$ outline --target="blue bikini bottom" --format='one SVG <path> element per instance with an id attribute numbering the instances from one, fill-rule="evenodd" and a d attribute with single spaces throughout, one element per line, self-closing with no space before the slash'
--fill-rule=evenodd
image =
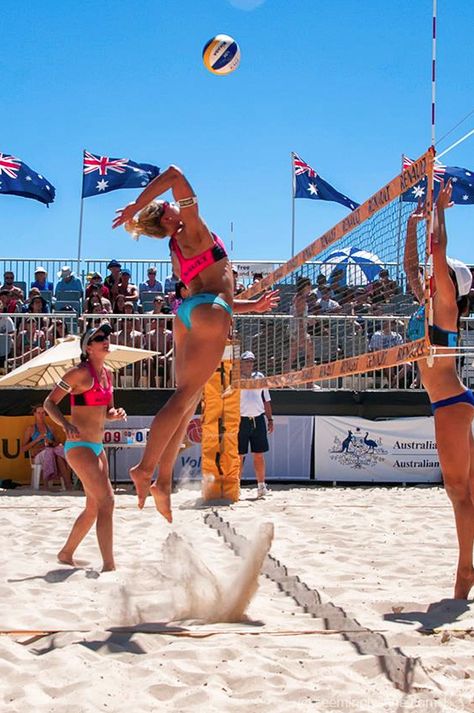
<path id="1" fill-rule="evenodd" d="M 66 441 L 64 444 L 64 449 L 65 453 L 74 448 L 80 447 L 87 448 L 93 451 L 98 458 L 104 449 L 103 444 L 94 442 L 81 441 L 77 441 Z"/>
<path id="2" fill-rule="evenodd" d="M 439 408 L 453 405 L 459 403 L 466 403 L 474 407 L 474 396 L 473 392 L 469 388 L 459 394 L 451 397 L 433 402 L 431 405 L 433 413 Z"/>
<path id="3" fill-rule="evenodd" d="M 228 303 L 218 295 L 207 293 L 199 293 L 185 299 L 180 305 L 177 311 L 177 316 L 189 331 L 191 328 L 191 313 L 195 307 L 204 304 L 216 304 L 223 308 L 232 318 L 232 309 Z"/>

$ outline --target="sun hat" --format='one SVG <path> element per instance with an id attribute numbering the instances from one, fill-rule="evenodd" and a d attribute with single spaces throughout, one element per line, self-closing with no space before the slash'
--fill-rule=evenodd
<path id="1" fill-rule="evenodd" d="M 453 271 L 455 275 L 459 297 L 468 295 L 471 289 L 473 276 L 471 272 L 465 263 L 453 258 L 447 257 L 446 260 L 449 266 Z"/>
<path id="2" fill-rule="evenodd" d="M 39 273 L 43 273 L 47 274 L 47 270 L 42 266 L 37 266 L 35 269 L 35 274 Z"/>
<path id="3" fill-rule="evenodd" d="M 121 264 L 115 259 L 112 259 L 107 265 L 107 269 L 109 269 L 113 267 L 116 267 L 121 268 Z"/>
<path id="4" fill-rule="evenodd" d="M 127 276 L 131 277 L 131 273 L 130 270 L 126 269 L 123 269 L 122 272 L 122 276 L 125 275 L 129 275 Z"/>
<path id="5" fill-rule="evenodd" d="M 255 360 L 255 356 L 254 353 L 249 350 L 248 351 L 244 351 L 241 356 L 241 360 Z"/>
<path id="6" fill-rule="evenodd" d="M 72 273 L 72 270 L 70 266 L 66 265 L 62 267 L 61 267 L 60 271 L 57 274 L 59 278 L 65 277 L 69 277 Z"/>
<path id="7" fill-rule="evenodd" d="M 81 349 L 82 354 L 86 355 L 86 349 L 91 340 L 97 332 L 102 331 L 104 335 L 109 336 L 112 331 L 111 325 L 107 322 L 103 322 L 97 327 L 88 330 L 82 335 L 80 343 Z"/>

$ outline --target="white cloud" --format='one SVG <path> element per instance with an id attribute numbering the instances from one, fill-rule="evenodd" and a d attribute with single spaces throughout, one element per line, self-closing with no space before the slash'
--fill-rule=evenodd
<path id="1" fill-rule="evenodd" d="M 230 4 L 235 7 L 242 10 L 250 11 L 255 9 L 261 5 L 266 1 L 264 0 L 229 0 Z"/>

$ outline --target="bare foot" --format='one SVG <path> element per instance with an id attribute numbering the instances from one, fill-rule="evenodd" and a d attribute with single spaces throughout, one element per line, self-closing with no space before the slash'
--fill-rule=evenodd
<path id="1" fill-rule="evenodd" d="M 472 570 L 465 574 L 458 571 L 456 578 L 454 594 L 454 598 L 459 599 L 468 599 L 470 591 L 474 584 L 474 570 Z"/>
<path id="2" fill-rule="evenodd" d="M 75 567 L 75 563 L 74 563 L 72 554 L 67 552 L 66 550 L 62 550 L 58 553 L 57 557 L 58 561 L 62 564 L 67 564 Z"/>
<path id="3" fill-rule="evenodd" d="M 115 564 L 112 560 L 112 562 L 105 562 L 103 563 L 103 567 L 101 571 L 104 572 L 115 571 L 116 567 L 115 568 Z"/>
<path id="4" fill-rule="evenodd" d="M 138 499 L 138 508 L 143 509 L 147 497 L 149 493 L 151 478 L 151 476 L 140 468 L 138 464 L 130 469 L 130 476 L 135 486 Z"/>
<path id="5" fill-rule="evenodd" d="M 150 488 L 150 492 L 154 499 L 156 508 L 170 524 L 172 521 L 171 500 L 169 488 L 160 488 L 159 481 L 155 481 Z"/>

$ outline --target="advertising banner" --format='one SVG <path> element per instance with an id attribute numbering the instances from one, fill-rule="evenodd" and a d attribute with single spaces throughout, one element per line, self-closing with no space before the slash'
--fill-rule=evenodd
<path id="1" fill-rule="evenodd" d="M 314 459 L 315 479 L 319 481 L 340 481 L 394 483 L 441 483 L 441 475 L 434 433 L 434 419 L 430 417 L 402 418 L 379 421 L 373 421 L 356 417 L 329 417 L 317 416 L 315 420 Z"/>

